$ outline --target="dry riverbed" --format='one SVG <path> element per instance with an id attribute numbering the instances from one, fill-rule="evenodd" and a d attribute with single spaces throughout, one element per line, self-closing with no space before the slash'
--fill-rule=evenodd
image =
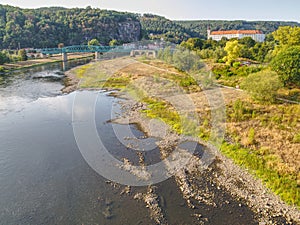
<path id="1" fill-rule="evenodd" d="M 168 159 L 164 162 L 176 184 L 187 207 L 192 211 L 191 216 L 194 224 L 257 224 L 261 225 L 282 224 L 300 224 L 300 212 L 297 208 L 287 205 L 263 185 L 261 181 L 255 178 L 246 171 L 235 165 L 233 161 L 223 156 L 217 148 L 197 138 L 177 134 L 167 125 L 157 118 L 148 118 L 144 112 L 149 108 L 149 104 L 141 101 L 141 97 L 136 95 L 135 89 L 140 90 L 153 98 L 158 97 L 173 104 L 174 108 L 181 107 L 183 111 L 188 112 L 191 108 L 186 98 L 192 99 L 195 104 L 194 110 L 200 115 L 208 115 L 210 105 L 203 93 L 199 91 L 195 93 L 184 92 L 168 82 L 171 74 L 178 73 L 172 68 L 159 68 L 128 58 L 116 59 L 93 63 L 87 66 L 67 72 L 69 86 L 64 89 L 65 93 L 84 88 L 108 88 L 105 82 L 109 80 L 116 81 L 126 81 L 126 85 L 131 87 L 115 92 L 116 96 L 126 99 L 126 101 L 122 101 L 123 116 L 112 122 L 123 124 L 137 124 L 150 137 L 160 138 L 157 144 L 160 150 L 161 159 Z M 124 187 L 108 182 L 120 190 L 120 194 L 128 194 L 138 201 L 142 201 L 148 209 L 154 224 L 172 224 L 164 207 L 165 203 L 159 193 L 160 184 L 149 186 L 145 192 L 135 192 L 129 187 Z M 176 154 L 170 155 L 176 146 L 182 141 L 196 141 L 203 147 L 200 152 L 192 154 L 184 150 L 180 150 Z M 202 163 L 203 152 L 207 152 L 213 158 L 207 167 Z M 233 95 L 237 94 L 225 89 L 221 89 L 222 94 Z M 181 168 L 183 159 L 188 159 L 186 166 Z M 130 162 L 126 161 L 127 170 L 131 169 Z M 145 166 L 142 156 L 139 165 Z M 145 168 L 145 174 L 147 180 L 147 172 Z M 128 76 L 131 82 L 127 81 Z"/>

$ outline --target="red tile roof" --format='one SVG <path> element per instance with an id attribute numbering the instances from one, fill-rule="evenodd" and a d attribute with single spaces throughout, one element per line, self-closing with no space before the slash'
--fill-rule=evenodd
<path id="1" fill-rule="evenodd" d="M 211 35 L 223 35 L 238 34 L 264 34 L 261 31 L 257 30 L 227 30 L 225 31 L 215 31 L 211 32 Z"/>

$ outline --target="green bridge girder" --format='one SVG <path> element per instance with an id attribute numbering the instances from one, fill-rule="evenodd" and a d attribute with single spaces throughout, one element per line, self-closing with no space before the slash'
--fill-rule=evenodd
<path id="1" fill-rule="evenodd" d="M 97 46 L 79 45 L 75 45 L 73 46 L 69 46 L 61 48 L 48 48 L 40 49 L 39 51 L 44 54 L 51 54 L 70 53 L 87 53 L 92 52 L 90 53 L 99 52 L 104 53 L 114 51 L 112 52 L 118 51 L 116 52 L 124 51 L 128 51 L 131 49 L 125 49 L 121 46 Z"/>

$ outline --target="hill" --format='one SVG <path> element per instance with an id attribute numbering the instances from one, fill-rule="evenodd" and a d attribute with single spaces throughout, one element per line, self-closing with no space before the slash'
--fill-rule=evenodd
<path id="1" fill-rule="evenodd" d="M 179 43 L 192 37 L 206 38 L 206 31 L 208 26 L 213 30 L 242 29 L 259 29 L 266 33 L 270 33 L 276 30 L 280 26 L 300 26 L 300 24 L 295 22 L 251 21 L 211 21 L 207 20 L 191 21 L 173 21 L 161 16 L 149 14 L 142 15 L 133 13 L 104 10 L 89 7 L 83 8 L 75 8 L 71 9 L 59 7 L 45 7 L 37 9 L 24 9 L 7 5 L 0 5 L 0 49 L 35 48 L 55 47 L 60 43 L 67 45 L 87 44 L 88 41 L 94 38 L 98 39 L 101 44 L 106 45 L 113 39 L 116 39 L 120 44 L 128 42 L 138 41 L 142 39 L 162 39 L 175 43 Z"/>
<path id="2" fill-rule="evenodd" d="M 173 43 L 179 43 L 191 37 L 199 37 L 199 34 L 195 31 L 189 28 L 184 26 L 181 24 L 174 21 L 169 20 L 164 17 L 159 16 L 150 14 L 144 14 L 144 15 L 140 17 L 140 22 L 142 26 L 143 33 L 143 37 L 147 39 L 153 39 L 162 38 L 167 41 L 169 41 Z"/>
<path id="3" fill-rule="evenodd" d="M 122 42 L 130 42 L 140 40 L 141 36 L 141 27 L 137 14 L 95 9 L 88 7 L 84 9 L 79 8 L 69 9 L 59 7 L 55 7 L 34 9 L 25 9 L 4 5 L 0 5 L 0 49 L 4 49 L 8 48 L 15 49 L 19 47 L 23 48 L 30 47 L 38 48 L 49 47 L 55 47 L 60 43 L 67 45 L 86 44 L 88 40 L 95 38 L 99 40 L 101 44 L 107 44 L 111 39 L 116 39 Z"/>
<path id="4" fill-rule="evenodd" d="M 207 37 L 207 30 L 208 26 L 211 30 L 217 30 L 215 31 L 222 30 L 256 30 L 254 29 L 260 30 L 267 34 L 271 33 L 276 30 L 281 26 L 300 26 L 300 23 L 295 22 L 273 21 L 248 21 L 238 20 L 234 21 L 216 20 L 199 20 L 197 21 L 173 21 L 177 24 L 180 25 L 186 29 L 190 30 L 192 32 L 196 33 L 201 37 Z"/>

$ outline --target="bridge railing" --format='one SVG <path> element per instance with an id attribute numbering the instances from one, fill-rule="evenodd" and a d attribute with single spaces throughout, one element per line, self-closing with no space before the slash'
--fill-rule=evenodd
<path id="1" fill-rule="evenodd" d="M 69 46 L 61 48 L 48 48 L 40 49 L 39 51 L 44 54 L 51 54 L 68 53 L 78 53 L 99 52 L 107 52 L 111 51 L 117 47 L 109 46 L 97 46 L 79 45 L 75 45 L 73 46 Z"/>

